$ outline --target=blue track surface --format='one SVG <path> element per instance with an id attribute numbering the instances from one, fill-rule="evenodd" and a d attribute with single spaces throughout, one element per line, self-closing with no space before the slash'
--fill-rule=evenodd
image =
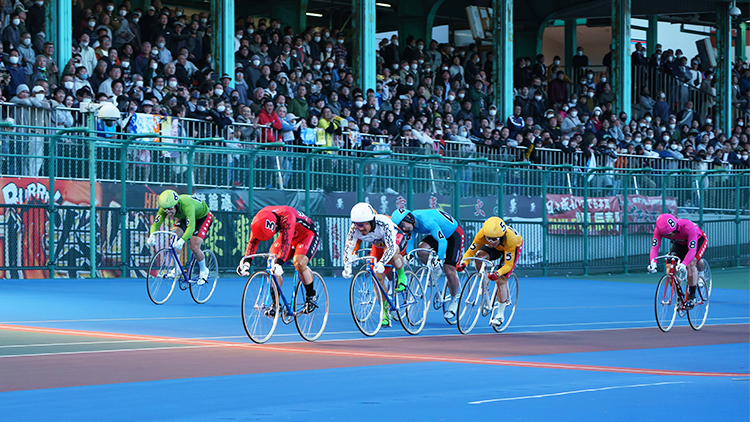
<path id="1" fill-rule="evenodd" d="M 379 360 L 350 367 L 272 372 L 134 382 L 0 392 L 0 420 L 16 421 L 47 420 L 172 420 L 181 421 L 230 420 L 286 420 L 290 421 L 355 420 L 467 421 L 486 416 L 506 420 L 665 420 L 683 415 L 690 420 L 750 421 L 750 379 L 746 377 L 663 375 L 459 363 L 446 361 L 405 363 Z M 193 303 L 188 292 L 176 291 L 165 305 L 155 306 L 147 298 L 144 280 L 0 280 L 0 324 L 61 329 L 248 343 L 238 312 L 244 279 L 220 279 L 214 297 L 204 306 Z M 654 285 L 563 278 L 520 278 L 520 295 L 517 313 L 507 333 L 481 336 L 492 332 L 483 317 L 470 336 L 460 336 L 454 326 L 447 326 L 439 312 L 431 310 L 425 330 L 414 340 L 397 325 L 382 330 L 374 339 L 364 339 L 352 321 L 348 304 L 348 280 L 329 278 L 330 315 L 326 331 L 317 343 L 303 345 L 293 325 L 279 325 L 271 343 L 287 343 L 306 348 L 334 346 L 353 339 L 360 350 L 382 351 L 383 339 L 398 337 L 412 345 L 431 336 L 452 336 L 441 341 L 462 341 L 471 349 L 479 339 L 490 338 L 499 350 L 506 340 L 562 332 L 592 336 L 591 330 L 623 332 L 623 336 L 656 329 L 653 314 Z M 505 361 L 745 374 L 750 373 L 750 328 L 743 329 L 744 335 L 716 344 L 676 347 L 655 344 L 630 350 L 626 341 L 606 351 L 567 353 L 532 350 L 511 357 L 498 353 L 496 358 Z M 688 319 L 678 319 L 674 331 L 657 337 L 672 340 L 685 336 L 704 336 L 726 324 L 750 324 L 750 291 L 713 288 L 707 325 L 699 333 L 685 328 Z M 0 388 L 9 381 L 2 374 L 19 359 L 40 359 L 7 355 L 44 353 L 45 346 L 26 348 L 0 341 Z M 317 359 L 317 355 L 288 355 L 287 359 Z M 65 365 L 67 355 L 55 355 L 47 356 Z M 117 352 L 113 352 L 111 371 L 117 373 Z M 441 354 L 432 348 L 422 354 Z M 440 349 L 440 338 L 431 347 Z"/>

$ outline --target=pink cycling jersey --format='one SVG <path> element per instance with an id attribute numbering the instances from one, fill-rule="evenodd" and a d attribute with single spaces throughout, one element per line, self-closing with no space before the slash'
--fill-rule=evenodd
<path id="1" fill-rule="evenodd" d="M 674 243 L 687 244 L 688 251 L 683 260 L 686 265 L 691 262 L 695 258 L 697 251 L 698 240 L 706 234 L 694 223 L 687 219 L 677 219 L 678 230 L 671 236 L 667 238 Z M 657 257 L 662 238 L 662 236 L 657 228 L 654 233 L 652 241 L 652 247 L 650 253 L 650 261 Z"/>

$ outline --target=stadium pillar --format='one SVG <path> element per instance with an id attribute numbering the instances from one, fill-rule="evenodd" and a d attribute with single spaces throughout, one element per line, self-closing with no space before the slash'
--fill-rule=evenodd
<path id="1" fill-rule="evenodd" d="M 651 55 L 655 53 L 656 47 L 658 43 L 658 15 L 649 15 L 648 19 L 647 42 L 647 56 L 650 58 Z"/>
<path id="2" fill-rule="evenodd" d="M 717 97 L 716 111 L 714 116 L 717 126 L 723 133 L 730 133 L 731 125 L 731 64 L 732 60 L 731 47 L 732 40 L 731 29 L 731 18 L 729 15 L 729 9 L 732 3 L 719 2 L 717 5 L 717 25 L 716 29 L 717 51 L 716 93 Z"/>
<path id="3" fill-rule="evenodd" d="M 577 47 L 577 23 L 576 19 L 566 19 L 564 25 L 564 63 L 567 74 L 568 77 L 572 77 L 572 59 L 575 55 Z"/>
<path id="4" fill-rule="evenodd" d="M 499 114 L 503 120 L 513 113 L 513 72 L 514 58 L 513 0 L 492 0 L 492 6 L 494 10 L 493 53 L 494 58 L 493 81 L 495 96 L 495 103 Z"/>
<path id="5" fill-rule="evenodd" d="M 352 62 L 356 80 L 365 94 L 369 88 L 375 90 L 376 74 L 376 54 L 377 46 L 375 38 L 376 32 L 376 17 L 375 0 L 353 0 L 353 11 L 354 17 L 353 22 L 354 32 L 353 47 L 354 45 L 353 64 Z"/>
<path id="6" fill-rule="evenodd" d="M 630 47 L 631 41 L 631 5 L 630 0 L 613 0 L 612 5 L 612 33 L 614 46 L 612 58 L 612 82 L 614 98 L 613 108 L 616 115 L 624 111 L 629 117 L 631 114 L 632 96 L 631 79 L 632 80 Z"/>
<path id="7" fill-rule="evenodd" d="M 746 49 L 747 41 L 747 23 L 743 21 L 739 24 L 737 42 L 735 43 L 736 47 L 736 56 L 741 58 L 745 62 L 747 59 Z"/>
<path id="8" fill-rule="evenodd" d="M 306 29 L 306 15 L 308 7 L 308 0 L 274 0 L 272 3 L 272 16 L 279 18 L 283 25 L 290 25 L 298 35 Z"/>
<path id="9" fill-rule="evenodd" d="M 212 36 L 212 50 L 213 70 L 220 76 L 224 73 L 234 76 L 235 60 L 234 44 L 235 18 L 235 0 L 217 0 L 211 2 L 211 15 L 213 27 Z M 230 85 L 234 85 L 234 77 Z"/>
<path id="10" fill-rule="evenodd" d="M 46 25 L 45 32 L 47 36 L 47 40 L 54 44 L 54 58 L 58 66 L 58 76 L 60 76 L 65 66 L 72 57 L 72 49 L 61 46 L 72 46 L 73 23 L 72 12 L 72 2 L 68 1 L 49 1 L 45 3 L 45 21 Z"/>

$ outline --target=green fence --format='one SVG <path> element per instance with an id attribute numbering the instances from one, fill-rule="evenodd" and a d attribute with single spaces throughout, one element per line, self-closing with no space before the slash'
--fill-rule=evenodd
<path id="1" fill-rule="evenodd" d="M 247 242 L 252 215 L 265 205 L 288 204 L 306 212 L 318 225 L 323 241 L 312 265 L 324 271 L 340 268 L 343 245 L 349 225 L 347 212 L 356 201 L 368 201 L 380 212 L 389 214 L 398 207 L 443 209 L 460 220 L 469 241 L 484 220 L 493 215 L 504 216 L 525 238 L 519 268 L 544 274 L 584 274 L 589 272 L 642 270 L 646 266 L 655 216 L 667 210 L 697 222 L 709 236 L 708 258 L 714 265 L 735 266 L 745 264 L 750 256 L 750 172 L 731 169 L 670 170 L 667 164 L 660 169 L 584 168 L 567 165 L 539 166 L 527 163 L 492 161 L 481 157 L 461 158 L 445 157 L 417 149 L 390 149 L 378 144 L 374 150 L 359 151 L 270 144 L 236 144 L 230 149 L 223 139 L 156 138 L 151 134 L 115 134 L 74 128 L 59 132 L 19 126 L 2 128 L 0 161 L 2 200 L 0 206 L 0 271 L 5 278 L 62 277 L 91 277 L 92 263 L 97 276 L 142 276 L 152 253 L 144 244 L 155 212 L 157 195 L 166 187 L 197 195 L 209 204 L 215 219 L 204 245 L 216 253 L 221 270 L 234 270 Z"/>

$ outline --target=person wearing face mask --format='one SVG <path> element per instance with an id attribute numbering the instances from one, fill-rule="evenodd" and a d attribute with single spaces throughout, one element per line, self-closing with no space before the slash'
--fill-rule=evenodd
<path id="1" fill-rule="evenodd" d="M 27 83 L 27 75 L 24 65 L 22 67 L 19 52 L 13 48 L 9 53 L 8 62 L 6 69 L 10 75 L 10 82 L 8 88 L 9 92 L 14 93 L 19 85 Z"/>
<path id="2" fill-rule="evenodd" d="M 36 36 L 39 32 L 44 32 L 45 14 L 45 4 L 44 0 L 36 0 L 26 14 L 25 24 L 28 32 L 31 34 L 32 38 Z"/>
<path id="3" fill-rule="evenodd" d="M 9 18 L 9 22 L 7 26 L 3 29 L 2 38 L 4 49 L 5 51 L 9 51 L 12 49 L 18 49 L 21 43 L 21 31 L 20 27 L 21 21 L 19 17 L 18 13 L 12 13 Z"/>
<path id="4" fill-rule="evenodd" d="M 577 74 L 582 75 L 585 73 L 586 69 L 589 65 L 589 59 L 584 53 L 583 47 L 578 47 L 575 55 L 571 60 L 573 68 L 577 69 Z"/>
<path id="5" fill-rule="evenodd" d="M 583 125 L 581 121 L 578 116 L 579 111 L 575 108 L 571 108 L 561 124 L 561 131 L 563 135 L 571 136 L 576 133 L 583 133 Z"/>
<path id="6" fill-rule="evenodd" d="M 715 103 L 716 88 L 713 85 L 713 78 L 714 76 L 712 71 L 708 70 L 705 73 L 705 77 L 702 82 L 699 89 L 702 93 L 708 94 L 702 102 L 700 113 L 700 121 L 705 121 L 708 114 L 708 111 L 714 107 Z"/>

